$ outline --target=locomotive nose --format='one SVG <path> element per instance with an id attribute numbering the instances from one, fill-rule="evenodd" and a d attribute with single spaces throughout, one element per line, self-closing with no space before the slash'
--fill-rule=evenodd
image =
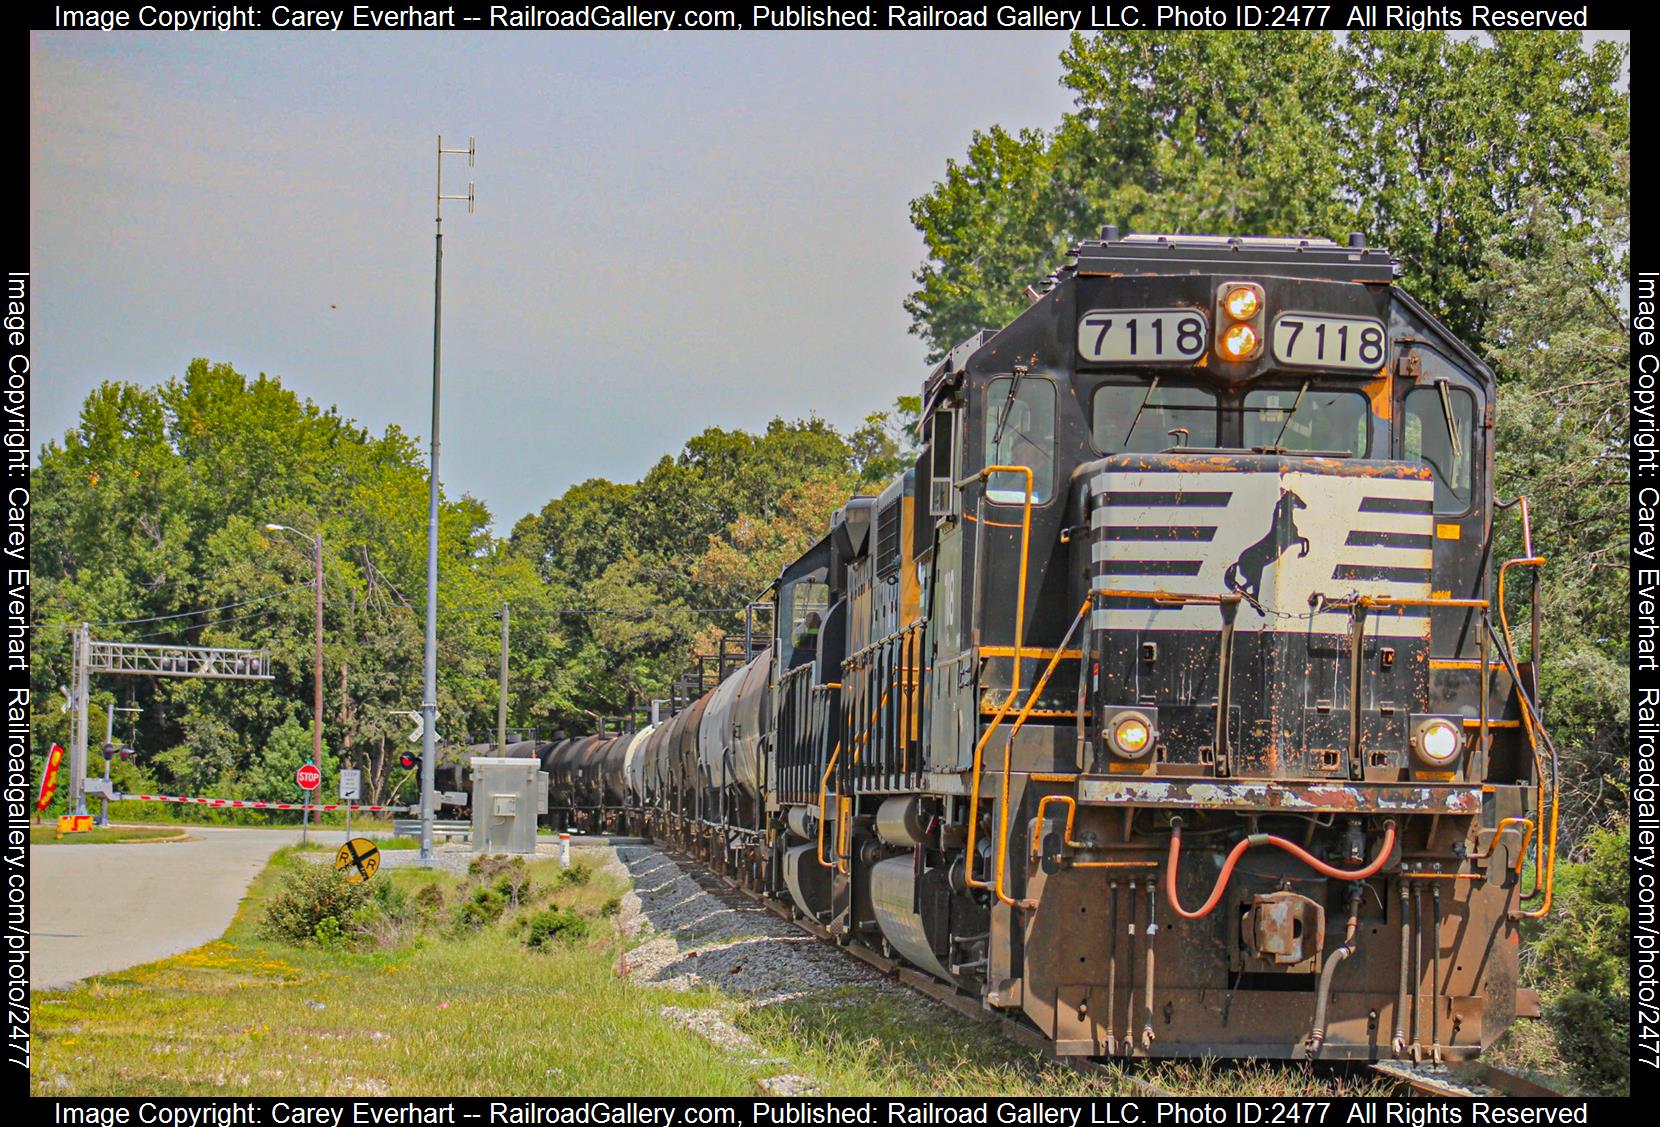
<path id="1" fill-rule="evenodd" d="M 1160 761 L 1206 764 L 1230 749 L 1234 773 L 1265 773 L 1298 765 L 1317 776 L 1340 767 L 1332 752 L 1346 745 L 1347 717 L 1337 680 L 1357 601 L 1409 604 L 1430 597 L 1433 487 L 1426 467 L 1410 463 L 1277 455 L 1172 453 L 1114 455 L 1088 466 L 1092 581 L 1100 597 L 1093 617 L 1102 665 L 1096 684 L 1110 686 L 1100 704 L 1100 716 L 1147 715 L 1158 734 Z M 1374 742 L 1407 744 L 1393 714 L 1423 696 L 1421 651 L 1427 653 L 1429 621 L 1421 606 L 1393 605 L 1368 615 L 1366 644 L 1400 650 L 1408 660 L 1376 669 L 1372 709 L 1381 713 Z M 1137 759 L 1108 738 L 1104 748 L 1114 763 Z"/>

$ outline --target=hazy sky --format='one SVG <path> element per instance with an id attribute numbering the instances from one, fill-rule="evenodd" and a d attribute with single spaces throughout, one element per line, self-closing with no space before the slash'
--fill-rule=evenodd
<path id="1" fill-rule="evenodd" d="M 430 412 L 435 134 L 460 147 L 477 136 L 478 167 L 446 157 L 446 192 L 477 182 L 478 214 L 445 204 L 443 478 L 447 492 L 484 499 L 502 531 L 573 483 L 595 475 L 631 481 L 706 426 L 761 428 L 770 417 L 819 414 L 843 429 L 920 386 L 924 353 L 901 306 L 923 252 L 907 212 L 981 126 L 1053 126 L 1071 102 L 1058 83 L 1061 34 L 303 33 L 245 34 L 37 34 L 31 39 L 31 247 L 36 323 L 32 420 L 37 446 L 74 425 L 85 393 L 106 378 L 156 384 L 200 355 L 263 373 L 379 432 L 392 422 L 427 440 Z"/>

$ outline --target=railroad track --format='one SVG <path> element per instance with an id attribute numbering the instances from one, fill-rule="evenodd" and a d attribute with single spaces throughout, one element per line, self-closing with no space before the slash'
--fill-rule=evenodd
<path id="1" fill-rule="evenodd" d="M 1134 1075 L 1118 1064 L 1085 1058 L 1054 1055 L 1047 1041 L 1036 1031 L 1011 1018 L 984 1010 L 978 1000 L 933 978 L 861 946 L 839 944 L 829 932 L 812 921 L 798 917 L 785 904 L 744 888 L 729 878 L 708 868 L 703 862 L 662 842 L 653 842 L 653 846 L 673 858 L 699 887 L 730 907 L 761 907 L 821 942 L 861 960 L 881 974 L 977 1022 L 994 1025 L 1002 1035 L 1084 1075 L 1096 1076 L 1127 1088 L 1135 1095 L 1153 1098 L 1173 1098 L 1179 1095 Z"/>
<path id="2" fill-rule="evenodd" d="M 1412 1094 L 1456 1099 L 1479 1098 L 1517 1098 L 1560 1097 L 1568 1094 L 1550 1088 L 1531 1079 L 1488 1064 L 1478 1062 L 1451 1066 L 1408 1065 L 1398 1062 L 1378 1062 L 1369 1066 L 1373 1072 L 1390 1080 Z"/>
<path id="3" fill-rule="evenodd" d="M 1139 1096 L 1164 1099 L 1205 1093 L 1175 1093 L 1132 1073 L 1120 1062 L 1056 1055 L 1042 1034 L 1010 1017 L 982 1009 L 979 999 L 857 944 L 842 945 L 823 927 L 794 913 L 788 905 L 746 889 L 728 877 L 707 867 L 702 861 L 663 842 L 651 842 L 651 846 L 672 857 L 701 888 L 731 908 L 763 908 L 820 941 L 858 959 L 889 978 L 977 1022 L 993 1024 L 1003 1036 L 1076 1071 L 1117 1083 Z M 1448 1066 L 1415 1066 L 1386 1060 L 1365 1067 L 1372 1073 L 1388 1080 L 1406 1094 L 1450 1098 L 1560 1097 L 1566 1095 L 1527 1078 L 1481 1062 Z"/>

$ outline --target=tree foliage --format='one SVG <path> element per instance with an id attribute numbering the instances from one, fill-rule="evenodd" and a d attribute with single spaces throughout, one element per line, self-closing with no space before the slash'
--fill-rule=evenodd
<path id="1" fill-rule="evenodd" d="M 1514 225 L 1531 195 L 1541 195 L 1571 224 L 1586 208 L 1590 192 L 1614 175 L 1615 154 L 1629 138 L 1629 99 L 1616 89 L 1627 51 L 1606 41 L 1587 52 L 1576 33 L 1501 33 L 1486 42 L 1420 32 L 1369 32 L 1347 35 L 1169 31 L 1075 35 L 1061 57 L 1060 83 L 1075 95 L 1075 108 L 1052 130 L 980 130 L 929 193 L 912 202 L 912 218 L 928 249 L 906 307 L 935 359 L 979 328 L 1002 326 L 1024 307 L 1021 291 L 1059 263 L 1067 247 L 1111 222 L 1128 231 L 1327 236 L 1341 241 L 1353 230 L 1398 253 L 1407 266 L 1405 285 L 1467 339 L 1482 341 L 1489 307 L 1487 257 L 1494 248 L 1526 258 Z"/>
<path id="2" fill-rule="evenodd" d="M 257 647 L 270 652 L 275 680 L 268 684 L 165 678 L 94 678 L 90 728 L 101 737 L 109 705 L 133 703 L 142 714 L 121 719 L 117 736 L 136 733 L 139 761 L 115 765 L 119 789 L 278 800 L 295 798 L 294 770 L 312 754 L 314 533 L 324 541 L 324 756 L 329 782 L 346 761 L 366 771 L 366 798 L 383 800 L 411 782 L 395 761 L 421 694 L 425 605 L 427 480 L 418 444 L 394 427 L 378 436 L 290 392 L 277 380 L 198 360 L 180 377 L 151 388 L 108 382 L 87 396 L 77 427 L 43 448 L 33 482 L 35 631 L 31 667 L 37 752 L 69 737 L 56 686 L 68 683 L 71 629 L 86 620 L 99 640 Z M 743 604 L 771 579 L 786 556 L 825 532 L 830 512 L 849 492 L 899 469 L 915 404 L 906 400 L 845 437 L 821 420 L 773 421 L 763 434 L 710 428 L 633 484 L 593 480 L 573 486 L 502 538 L 491 531 L 491 513 L 474 497 L 446 498 L 440 512 L 439 731 L 448 739 L 495 732 L 501 606 L 511 609 L 510 724 L 542 731 L 588 729 L 595 716 L 661 696 L 699 636 L 740 625 Z M 267 532 L 269 522 L 301 532 Z"/>
<path id="3" fill-rule="evenodd" d="M 1060 58 L 1060 82 L 1075 94 L 1075 106 L 1052 131 L 985 129 L 911 211 L 929 252 L 906 307 L 936 357 L 975 330 L 1005 323 L 1024 307 L 1023 288 L 1053 267 L 1068 246 L 1110 222 L 1127 231 L 1327 236 L 1341 241 L 1353 230 L 1396 252 L 1406 270 L 1401 284 L 1490 362 L 1499 374 L 1497 488 L 1503 498 L 1530 497 L 1536 548 L 1550 559 L 1542 599 L 1546 624 L 1540 677 L 1549 721 L 1565 754 L 1571 831 L 1607 820 L 1622 802 L 1629 680 L 1625 653 L 1629 467 L 1621 442 L 1631 423 L 1623 392 L 1628 364 L 1630 102 L 1620 85 L 1628 48 L 1605 41 L 1587 49 L 1577 33 L 1503 33 L 1480 40 L 1417 32 L 1364 32 L 1345 36 L 1171 31 L 1074 35 Z M 1499 551 L 1521 555 L 1519 521 L 1509 512 L 1498 520 Z"/>

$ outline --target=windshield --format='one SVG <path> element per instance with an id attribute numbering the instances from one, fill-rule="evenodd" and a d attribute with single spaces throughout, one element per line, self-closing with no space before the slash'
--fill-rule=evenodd
<path id="1" fill-rule="evenodd" d="M 1318 390 L 1302 384 L 1302 388 L 1252 390 L 1244 397 L 1243 446 L 1247 448 L 1280 448 L 1285 450 L 1338 453 L 1358 457 L 1364 456 L 1368 447 L 1369 411 L 1365 395 L 1345 390 Z"/>
<path id="2" fill-rule="evenodd" d="M 1149 397 L 1147 384 L 1101 386 L 1095 394 L 1092 406 L 1092 431 L 1095 449 L 1108 454 L 1122 451 L 1155 452 L 1178 446 L 1216 447 L 1218 418 L 1215 393 L 1196 387 L 1168 386 L 1161 383 Z"/>

